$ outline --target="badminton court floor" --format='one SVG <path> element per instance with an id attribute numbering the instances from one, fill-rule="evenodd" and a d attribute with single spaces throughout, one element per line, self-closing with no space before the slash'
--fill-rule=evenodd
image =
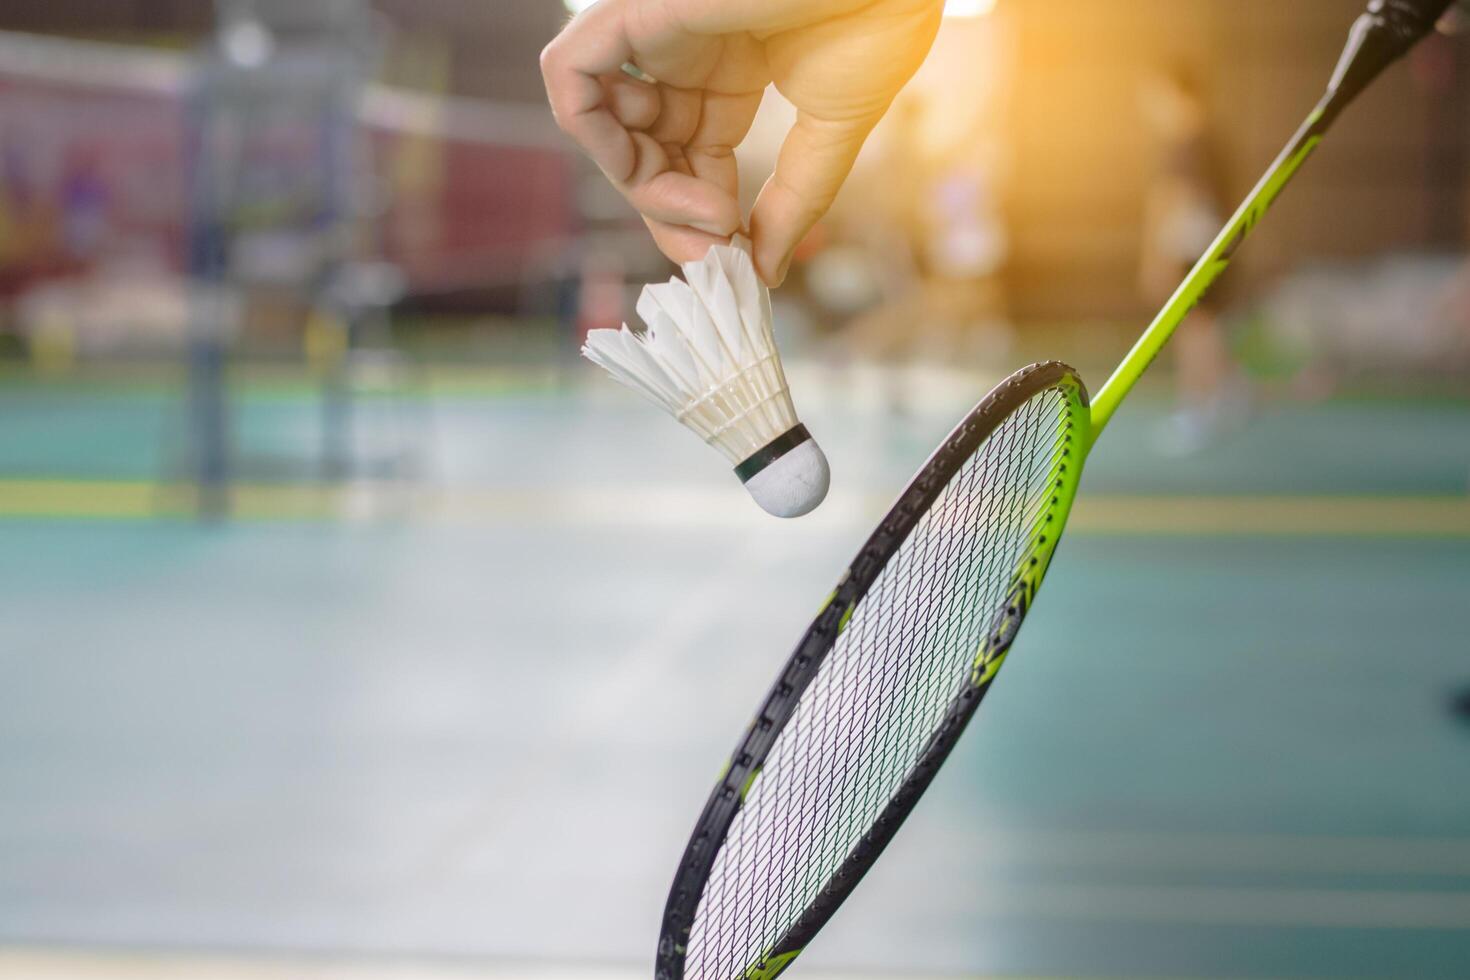
<path id="1" fill-rule="evenodd" d="M 180 422 L 172 393 L 146 384 L 73 385 L 11 379 L 0 396 L 0 977 L 169 977 L 647 976 L 669 875 L 704 796 L 778 665 L 884 506 L 985 383 L 953 376 L 895 412 L 864 389 L 817 383 L 808 421 L 833 460 L 834 497 L 811 519 L 781 524 L 757 513 L 714 454 L 641 405 L 603 387 L 524 385 L 444 390 L 430 400 L 368 406 L 373 441 L 415 446 L 411 477 L 368 479 L 341 492 L 284 487 L 281 460 L 310 456 L 318 418 L 310 394 L 290 387 L 246 389 L 239 402 L 240 521 L 207 524 L 157 510 Z M 1006 670 L 954 758 L 895 845 L 801 965 L 812 975 L 1114 977 L 1464 977 L 1470 960 L 1470 723 L 1453 709 L 1470 685 L 1470 404 L 1376 398 L 1265 406 L 1244 430 L 1197 456 L 1166 460 L 1149 449 L 1163 403 L 1147 394 L 1124 410 L 1091 461 L 1075 523 Z"/>

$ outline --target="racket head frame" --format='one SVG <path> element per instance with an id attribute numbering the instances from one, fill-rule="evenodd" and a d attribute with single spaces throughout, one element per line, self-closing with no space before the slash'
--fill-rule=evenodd
<path id="1" fill-rule="evenodd" d="M 770 752 L 860 602 L 946 487 L 1007 419 L 1034 398 L 1055 390 L 1065 397 L 1067 409 L 1063 430 L 1056 435 L 1058 454 L 1050 501 L 1032 522 L 1029 546 L 1013 571 L 1004 604 L 995 611 L 966 681 L 962 682 L 917 762 L 862 839 L 785 936 L 738 980 L 771 980 L 785 969 L 842 904 L 897 832 L 952 750 L 1004 662 L 1040 586 L 1069 516 L 1092 436 L 1088 393 L 1077 371 L 1060 361 L 1031 364 L 1000 383 L 968 413 L 922 466 L 850 564 L 787 661 L 741 739 L 707 801 L 681 859 L 666 904 L 656 956 L 656 980 L 683 980 L 688 940 L 705 887 L 727 833 Z"/>

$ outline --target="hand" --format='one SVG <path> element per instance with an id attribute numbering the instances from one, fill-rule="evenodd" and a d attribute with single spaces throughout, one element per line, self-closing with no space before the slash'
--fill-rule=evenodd
<path id="1" fill-rule="evenodd" d="M 830 205 L 870 131 L 927 54 L 941 19 L 943 0 L 601 0 L 571 22 L 541 54 L 542 71 L 555 118 L 642 215 L 661 250 L 674 261 L 689 261 L 743 228 L 734 151 L 749 129 L 767 84 L 772 83 L 797 108 L 797 120 L 784 142 L 774 171 L 757 198 L 749 221 L 756 267 L 769 286 L 784 280 L 793 250 Z M 655 81 L 639 80 L 622 67 L 630 64 Z"/>

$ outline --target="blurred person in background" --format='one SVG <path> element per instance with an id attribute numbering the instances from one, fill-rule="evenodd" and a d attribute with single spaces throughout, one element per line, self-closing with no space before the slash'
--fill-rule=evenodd
<path id="1" fill-rule="evenodd" d="M 783 143 L 773 173 L 758 196 L 748 222 L 757 270 L 771 287 L 783 282 L 797 246 L 830 206 L 870 131 L 926 56 L 942 19 L 943 0 L 750 0 L 736 4 L 715 0 L 602 0 L 575 18 L 541 54 L 543 75 L 556 121 L 593 159 L 643 217 L 663 253 L 676 262 L 693 260 L 743 227 L 734 150 L 749 130 L 767 85 L 772 84 L 796 107 L 796 118 Z"/>
<path id="2" fill-rule="evenodd" d="M 1140 87 L 1139 100 L 1144 120 L 1155 140 L 1156 164 L 1144 201 L 1139 280 L 1144 299 L 1153 307 L 1163 306 L 1202 254 L 1208 249 L 1224 220 L 1216 163 L 1209 137 L 1206 105 L 1193 75 L 1180 65 L 1147 74 Z M 1157 447 L 1167 455 L 1188 454 L 1204 448 L 1219 432 L 1238 419 L 1245 405 L 1244 382 L 1232 359 L 1221 320 L 1212 302 L 1201 302 L 1179 330 L 1174 340 L 1178 408 L 1157 433 Z"/>
<path id="3" fill-rule="evenodd" d="M 839 350 L 873 362 L 910 362 L 919 373 L 911 386 L 895 376 L 888 405 L 902 413 L 913 388 L 923 389 L 926 369 L 979 365 L 1012 344 L 999 275 L 1009 249 L 995 161 L 999 154 L 987 137 L 989 118 L 979 114 L 962 127 L 948 125 L 954 115 L 946 99 L 915 82 L 896 102 L 851 176 L 852 192 L 844 195 L 821 225 L 837 243 L 817 254 L 805 269 L 808 288 L 820 299 L 831 291 L 862 299 L 862 303 L 823 303 L 827 310 L 847 321 Z M 823 283 L 847 284 L 845 289 L 823 288 Z"/>
<path id="4" fill-rule="evenodd" d="M 102 256 L 109 242 L 110 192 L 103 173 L 102 150 L 90 145 L 71 148 L 67 155 L 61 189 L 63 225 L 63 241 L 68 257 L 80 265 L 95 261 Z"/>

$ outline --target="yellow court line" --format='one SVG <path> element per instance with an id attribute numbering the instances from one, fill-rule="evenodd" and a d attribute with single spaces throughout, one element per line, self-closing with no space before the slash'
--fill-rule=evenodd
<path id="1" fill-rule="evenodd" d="M 149 518 L 156 514 L 157 485 L 148 482 L 110 481 L 0 480 L 0 516 L 11 518 L 26 517 L 129 520 Z"/>
<path id="2" fill-rule="evenodd" d="M 0 518 L 26 518 L 128 521 L 194 514 L 196 494 L 192 487 L 136 481 L 0 480 Z M 335 518 L 340 513 L 339 492 L 329 488 L 306 486 L 260 486 L 240 486 L 231 490 L 235 516 L 268 520 L 319 519 Z"/>
<path id="3" fill-rule="evenodd" d="M 339 486 L 246 484 L 231 487 L 231 515 L 249 521 L 370 521 L 381 515 L 451 525 L 540 524 L 565 525 L 746 527 L 765 520 L 750 508 L 737 487 L 656 487 L 623 485 L 600 488 L 518 489 L 450 488 L 378 483 L 356 483 Z M 1470 539 L 1470 496 L 1188 495 L 1100 495 L 1083 493 L 1078 499 L 1068 529 L 1077 534 L 1214 536 L 1399 537 Z M 0 479 L 0 519 L 131 521 L 191 516 L 195 511 L 192 487 L 135 481 Z M 880 497 L 836 493 L 807 523 L 837 528 L 868 525 L 880 517 L 889 500 Z"/>
<path id="4" fill-rule="evenodd" d="M 1343 536 L 1348 537 L 1394 536 L 1470 538 L 1470 496 L 1333 496 L 1329 495 L 1213 496 L 1103 496 L 1083 494 L 1078 496 L 1068 528 L 1075 531 L 1130 534 Z"/>

